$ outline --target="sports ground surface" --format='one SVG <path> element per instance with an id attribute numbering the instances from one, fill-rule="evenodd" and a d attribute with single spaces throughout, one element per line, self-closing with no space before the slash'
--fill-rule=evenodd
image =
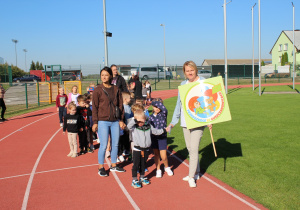
<path id="1" fill-rule="evenodd" d="M 91 154 L 87 154 L 74 158 L 67 157 L 69 150 L 67 136 L 62 134 L 62 130 L 59 126 L 56 107 L 52 107 L 11 118 L 0 125 L 0 144 L 2 149 L 0 155 L 1 162 L 0 167 L 0 187 L 2 196 L 0 198 L 0 209 L 97 209 L 101 208 L 108 209 L 122 208 L 127 209 L 160 209 L 164 208 L 172 209 L 265 209 L 263 206 L 215 178 L 206 173 L 197 182 L 197 188 L 190 188 L 187 182 L 182 180 L 188 173 L 188 160 L 183 160 L 172 151 L 169 151 L 169 163 L 175 175 L 170 177 L 165 173 L 162 178 L 156 178 L 153 156 L 149 156 L 148 165 L 149 172 L 145 174 L 150 180 L 151 184 L 139 189 L 131 188 L 131 171 L 132 163 L 126 162 L 122 163 L 126 173 L 109 172 L 109 177 L 100 177 L 97 173 L 97 156 L 98 150 Z M 164 99 L 177 95 L 177 90 L 155 91 L 152 96 Z M 109 169 L 110 159 L 106 159 L 105 168 Z M 98 144 L 94 143 L 97 149 Z"/>

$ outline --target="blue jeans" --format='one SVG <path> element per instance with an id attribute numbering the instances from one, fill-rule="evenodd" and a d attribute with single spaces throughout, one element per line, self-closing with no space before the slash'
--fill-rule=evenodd
<path id="1" fill-rule="evenodd" d="M 67 113 L 67 109 L 64 107 L 59 107 L 59 117 L 60 123 L 63 123 L 63 120 Z"/>
<path id="2" fill-rule="evenodd" d="M 98 163 L 100 164 L 104 164 L 105 154 L 107 146 L 108 141 L 109 133 L 111 134 L 111 162 L 116 164 L 118 151 L 118 146 L 120 134 L 120 130 L 119 121 L 109 122 L 111 121 L 98 121 L 98 134 L 100 141 L 100 147 L 98 151 Z"/>

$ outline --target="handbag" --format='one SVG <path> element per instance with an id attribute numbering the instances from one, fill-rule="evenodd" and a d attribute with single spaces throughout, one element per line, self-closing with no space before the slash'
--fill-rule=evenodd
<path id="1" fill-rule="evenodd" d="M 110 102 L 114 108 L 115 110 L 115 117 L 116 119 L 120 119 L 121 115 L 121 112 L 119 107 L 114 105 L 113 102 L 112 102 L 110 97 L 109 96 L 108 92 L 103 88 L 102 89 L 107 96 Z M 117 94 L 118 96 L 118 91 L 120 90 L 117 90 Z"/>

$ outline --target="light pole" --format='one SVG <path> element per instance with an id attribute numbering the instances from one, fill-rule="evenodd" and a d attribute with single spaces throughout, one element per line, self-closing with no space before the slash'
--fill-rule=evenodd
<path id="1" fill-rule="evenodd" d="M 261 96 L 261 13 L 260 0 L 258 0 L 259 16 L 259 73 L 258 71 L 259 75 L 259 96 Z"/>
<path id="2" fill-rule="evenodd" d="M 164 79 L 166 79 L 166 71 L 165 73 L 166 69 L 166 57 L 165 42 L 165 25 L 164 24 L 160 24 L 160 26 L 162 26 L 164 30 L 164 70 L 163 68 L 164 75 Z"/>
<path id="3" fill-rule="evenodd" d="M 16 67 L 17 65 L 17 54 L 16 45 L 18 42 L 19 41 L 15 39 L 11 39 L 13 40 L 11 41 L 15 43 L 15 48 L 16 62 Z"/>
<path id="4" fill-rule="evenodd" d="M 108 56 L 107 43 L 106 28 L 106 9 L 105 0 L 103 0 L 103 9 L 104 25 L 104 33 L 103 31 L 104 35 L 104 39 L 105 53 L 105 61 L 104 65 L 107 66 L 108 64 Z"/>
<path id="5" fill-rule="evenodd" d="M 27 49 L 23 49 L 23 50 L 25 53 L 25 72 L 27 70 L 26 57 Z"/>
<path id="6" fill-rule="evenodd" d="M 294 19 L 295 15 L 295 8 L 293 3 L 292 1 L 293 11 L 293 89 L 295 89 L 295 63 L 296 59 L 294 58 L 296 58 L 295 49 L 295 17 Z"/>
<path id="7" fill-rule="evenodd" d="M 224 40 L 225 56 L 225 90 L 226 94 L 228 93 L 227 76 L 227 25 L 226 21 L 227 23 L 226 10 L 226 5 L 233 1 L 231 1 L 227 3 L 226 4 L 226 0 L 224 0 L 224 6 L 223 4 L 224 14 Z"/>
<path id="8" fill-rule="evenodd" d="M 252 49 L 253 53 L 252 60 L 252 71 L 253 77 L 252 75 L 253 81 L 253 92 L 254 90 L 254 19 L 253 15 L 254 11 L 254 6 L 255 8 L 256 2 L 252 7 L 251 11 L 252 9 Z"/>

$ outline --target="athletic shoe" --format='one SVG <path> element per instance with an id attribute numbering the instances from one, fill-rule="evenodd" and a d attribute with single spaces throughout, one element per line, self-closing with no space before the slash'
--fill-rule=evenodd
<path id="1" fill-rule="evenodd" d="M 98 139 L 96 139 L 97 143 L 100 143 L 100 140 Z"/>
<path id="2" fill-rule="evenodd" d="M 101 169 L 98 169 L 98 174 L 103 177 L 106 177 L 107 175 L 106 171 L 105 170 L 103 166 Z"/>
<path id="3" fill-rule="evenodd" d="M 166 173 L 167 171 L 168 176 L 173 176 L 173 173 L 171 169 L 169 168 L 171 167 L 166 167 L 165 170 Z"/>
<path id="4" fill-rule="evenodd" d="M 70 157 L 74 154 L 73 153 L 72 151 L 66 156 Z"/>
<path id="5" fill-rule="evenodd" d="M 63 127 L 63 123 L 60 123 L 60 127 Z"/>
<path id="6" fill-rule="evenodd" d="M 156 173 L 156 178 L 161 178 L 162 177 L 162 173 L 161 170 L 157 170 Z"/>
<path id="7" fill-rule="evenodd" d="M 93 153 L 94 152 L 91 148 L 87 148 L 87 152 L 89 153 Z"/>
<path id="8" fill-rule="evenodd" d="M 78 156 L 77 153 L 73 153 L 70 157 L 74 158 Z"/>
<path id="9" fill-rule="evenodd" d="M 5 118 L 0 119 L 3 121 L 4 121 L 8 120 Z"/>
<path id="10" fill-rule="evenodd" d="M 81 155 L 86 154 L 86 151 L 82 149 L 81 149 L 79 154 Z"/>
<path id="11" fill-rule="evenodd" d="M 189 178 L 188 182 L 190 187 L 192 188 L 196 187 L 195 179 L 193 178 Z"/>
<path id="12" fill-rule="evenodd" d="M 120 162 L 124 162 L 125 160 L 126 159 L 122 156 L 124 155 L 120 155 L 118 159 L 119 159 Z"/>
<path id="13" fill-rule="evenodd" d="M 145 176 L 144 178 L 140 178 L 140 183 L 142 183 L 144 185 L 149 185 L 150 183 L 150 182 Z"/>
<path id="14" fill-rule="evenodd" d="M 139 181 L 138 180 L 134 180 L 133 179 L 132 184 L 131 186 L 135 188 L 141 188 L 141 185 Z"/>
<path id="15" fill-rule="evenodd" d="M 128 151 L 126 150 L 124 150 L 122 154 L 123 156 L 127 156 L 130 155 Z"/>
<path id="16" fill-rule="evenodd" d="M 194 177 L 195 180 L 199 180 L 200 179 L 200 175 L 198 174 L 197 173 Z M 187 176 L 183 178 L 183 181 L 188 181 L 190 177 L 188 176 Z"/>
<path id="17" fill-rule="evenodd" d="M 95 150 L 93 143 L 91 146 L 90 144 L 90 149 L 93 150 Z"/>
<path id="18" fill-rule="evenodd" d="M 110 171 L 121 172 L 125 172 L 125 169 L 121 168 L 122 167 L 114 166 L 116 167 L 112 167 L 111 166 Z"/>

